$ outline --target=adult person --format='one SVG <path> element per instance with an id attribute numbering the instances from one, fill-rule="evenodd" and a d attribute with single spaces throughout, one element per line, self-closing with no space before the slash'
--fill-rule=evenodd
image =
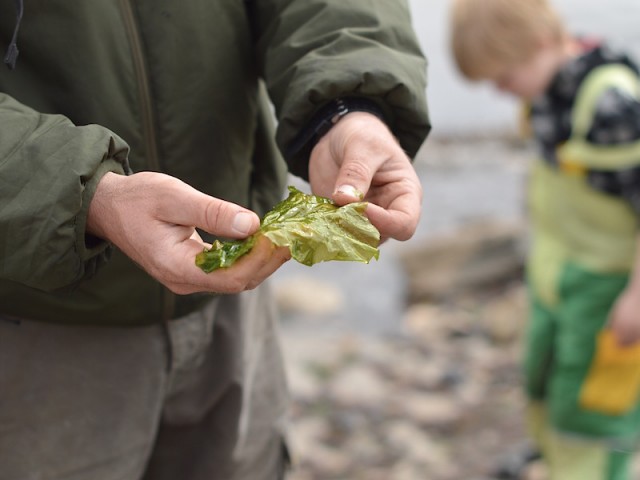
<path id="1" fill-rule="evenodd" d="M 281 198 L 287 169 L 309 180 L 312 191 L 343 204 L 364 198 L 370 203 L 366 213 L 385 238 L 407 239 L 413 234 L 420 215 L 421 188 L 410 161 L 429 130 L 425 101 L 425 61 L 413 33 L 406 1 L 349 2 L 332 0 L 196 1 L 0 1 L 0 44 L 10 68 L 0 72 L 0 401 L 0 479 L 281 479 L 286 458 L 283 442 L 286 390 L 273 309 L 265 281 L 289 256 L 265 241 L 231 268 L 206 275 L 194 265 L 194 256 L 214 237 L 244 238 L 258 228 L 259 216 Z M 275 109 L 279 129 L 273 135 L 263 84 Z"/>

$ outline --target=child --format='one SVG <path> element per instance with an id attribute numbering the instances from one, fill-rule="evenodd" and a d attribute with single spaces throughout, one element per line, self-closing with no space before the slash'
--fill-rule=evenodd
<path id="1" fill-rule="evenodd" d="M 539 149 L 540 159 L 533 168 L 529 196 L 533 241 L 528 263 L 527 276 L 531 301 L 525 368 L 531 432 L 542 451 L 553 480 L 620 480 L 629 478 L 629 460 L 640 431 L 640 342 L 640 261 L 636 260 L 640 190 L 640 82 L 636 65 L 625 55 L 614 52 L 604 44 L 571 36 L 547 0 L 454 0 L 451 18 L 451 47 L 460 72 L 470 80 L 486 80 L 527 102 L 530 126 Z"/>

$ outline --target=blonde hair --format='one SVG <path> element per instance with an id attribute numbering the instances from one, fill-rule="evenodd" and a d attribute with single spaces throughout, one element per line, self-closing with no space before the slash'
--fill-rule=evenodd
<path id="1" fill-rule="evenodd" d="M 466 77 L 472 80 L 484 79 L 496 74 L 500 68 L 510 67 L 529 60 L 540 47 L 542 42 L 550 40 L 560 43 L 566 35 L 565 29 L 558 15 L 547 0 L 453 0 L 451 16 L 451 46 L 454 58 L 461 73 Z"/>

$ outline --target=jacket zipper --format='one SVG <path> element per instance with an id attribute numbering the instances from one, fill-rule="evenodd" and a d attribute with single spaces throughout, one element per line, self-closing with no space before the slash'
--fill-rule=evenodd
<path id="1" fill-rule="evenodd" d="M 142 129 L 147 156 L 148 165 L 151 170 L 160 171 L 160 165 L 157 144 L 157 134 L 155 126 L 148 72 L 145 61 L 141 38 L 133 8 L 130 0 L 120 0 L 125 27 L 129 40 L 137 83 L 140 104 Z M 175 306 L 175 295 L 166 288 L 163 288 L 163 308 L 162 317 L 165 322 L 170 320 Z"/>
<path id="2" fill-rule="evenodd" d="M 149 167 L 154 170 L 160 171 L 159 158 L 158 153 L 154 120 L 148 73 L 144 57 L 140 35 L 131 3 L 131 0 L 121 0 L 122 9 L 125 27 L 130 43 L 137 82 L 142 118 L 142 127 Z"/>

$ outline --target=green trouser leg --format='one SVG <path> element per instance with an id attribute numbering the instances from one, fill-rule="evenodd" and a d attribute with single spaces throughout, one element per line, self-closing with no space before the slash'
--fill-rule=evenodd
<path id="1" fill-rule="evenodd" d="M 526 389 L 531 402 L 529 420 L 531 434 L 539 444 L 550 469 L 551 480 L 628 480 L 628 468 L 631 450 L 640 432 L 640 404 L 634 403 L 623 413 L 615 414 L 584 407 L 580 401 L 581 391 L 590 371 L 597 348 L 596 339 L 606 325 L 613 303 L 626 285 L 627 276 L 623 274 L 600 274 L 587 271 L 574 264 L 568 264 L 563 267 L 558 290 L 558 301 L 553 306 L 545 305 L 533 295 L 525 361 Z"/>

